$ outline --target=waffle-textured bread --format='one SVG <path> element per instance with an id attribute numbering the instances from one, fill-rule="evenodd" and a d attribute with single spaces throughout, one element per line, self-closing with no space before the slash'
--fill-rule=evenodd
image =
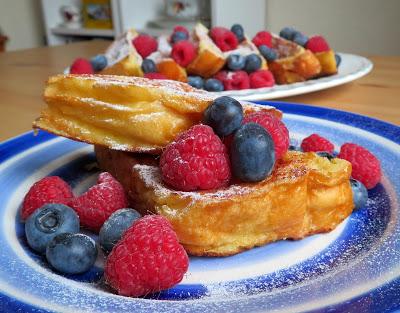
<path id="1" fill-rule="evenodd" d="M 180 133 L 201 121 L 203 112 L 213 100 L 215 96 L 180 82 L 167 80 L 150 80 L 145 78 L 105 75 L 59 75 L 49 78 L 44 93 L 44 97 L 47 107 L 42 110 L 41 115 L 33 124 L 33 128 L 39 128 L 61 136 L 118 150 L 153 153 L 157 154 Z M 281 112 L 271 107 L 265 106 L 256 106 L 243 104 L 245 111 L 266 110 L 281 118 Z"/>
<path id="2" fill-rule="evenodd" d="M 278 53 L 278 58 L 274 61 L 269 63 L 269 68 L 273 73 L 275 80 L 278 84 L 289 84 L 297 82 L 301 82 L 311 78 L 317 77 L 321 72 L 321 64 L 317 57 L 309 50 L 307 50 L 295 43 L 274 35 L 272 38 L 272 48 Z"/>
<path id="3" fill-rule="evenodd" d="M 271 176 L 258 183 L 246 183 L 234 184 L 224 189 L 196 192 L 176 191 L 165 185 L 162 181 L 156 158 L 142 154 L 134 154 L 97 147 L 95 149 L 98 162 L 101 168 L 109 172 L 121 182 L 128 194 L 133 207 L 145 214 L 153 213 L 165 216 L 171 223 L 185 249 L 192 255 L 205 256 L 226 256 L 235 254 L 248 249 L 282 239 L 300 239 L 312 234 L 327 232 L 333 229 L 351 213 L 353 208 L 352 192 L 349 182 L 352 167 L 347 161 L 336 158 L 330 161 L 313 153 L 288 152 L 283 159 L 278 161 Z"/>

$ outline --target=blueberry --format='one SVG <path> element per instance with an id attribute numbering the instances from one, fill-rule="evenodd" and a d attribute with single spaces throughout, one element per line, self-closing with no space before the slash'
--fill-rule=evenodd
<path id="1" fill-rule="evenodd" d="M 301 147 L 293 145 L 290 145 L 288 149 L 291 151 L 298 151 L 302 152 L 302 151 Z"/>
<path id="2" fill-rule="evenodd" d="M 124 232 L 132 225 L 134 221 L 141 217 L 141 216 L 135 209 L 126 208 L 115 211 L 106 221 L 101 228 L 99 234 L 99 242 L 102 249 L 107 253 L 111 252 L 111 251 L 114 246 L 121 238 Z"/>
<path id="3" fill-rule="evenodd" d="M 261 68 L 262 59 L 256 54 L 250 54 L 246 56 L 245 67 L 245 71 L 249 73 L 253 72 Z"/>
<path id="4" fill-rule="evenodd" d="M 213 78 L 212 78 L 205 80 L 204 88 L 208 91 L 213 91 L 217 92 L 225 90 L 224 89 L 224 87 L 221 81 L 218 80 Z"/>
<path id="5" fill-rule="evenodd" d="M 341 56 L 339 54 L 335 54 L 336 67 L 337 66 L 338 68 L 341 63 Z"/>
<path id="6" fill-rule="evenodd" d="M 46 258 L 50 265 L 59 272 L 67 274 L 79 274 L 88 271 L 95 263 L 97 256 L 97 250 L 95 242 L 88 235 L 80 234 L 62 233 L 53 238 L 49 243 L 46 250 Z"/>
<path id="7" fill-rule="evenodd" d="M 95 72 L 103 70 L 106 66 L 107 66 L 108 62 L 106 57 L 107 56 L 99 54 L 101 55 L 97 55 L 89 60 Z"/>
<path id="8" fill-rule="evenodd" d="M 240 43 L 241 42 L 245 39 L 244 33 L 244 30 L 242 26 L 239 24 L 234 24 L 233 26 L 232 24 L 231 30 L 235 35 Z"/>
<path id="9" fill-rule="evenodd" d="M 187 33 L 179 31 L 177 31 L 173 33 L 171 37 L 171 43 L 173 44 L 178 42 L 181 41 L 187 40 L 189 37 Z"/>
<path id="10" fill-rule="evenodd" d="M 278 56 L 275 50 L 265 45 L 261 45 L 258 47 L 260 52 L 267 61 L 272 61 L 276 60 Z"/>
<path id="11" fill-rule="evenodd" d="M 243 69 L 245 65 L 246 59 L 244 56 L 237 54 L 233 54 L 229 55 L 226 62 L 227 62 L 227 65 L 228 69 L 235 71 L 236 70 L 241 70 Z"/>
<path id="12" fill-rule="evenodd" d="M 305 35 L 299 32 L 296 32 L 292 40 L 299 45 L 304 47 L 307 43 L 308 41 L 308 37 Z"/>
<path id="13" fill-rule="evenodd" d="M 261 125 L 254 123 L 248 123 L 241 126 L 234 135 L 231 147 L 231 157 L 232 171 L 234 176 L 245 182 L 255 182 L 263 180 L 271 173 L 275 163 L 275 157 L 274 144 L 271 136 Z"/>
<path id="14" fill-rule="evenodd" d="M 141 68 L 144 73 L 153 73 L 157 72 L 157 68 L 155 62 L 153 60 L 149 59 L 144 59 L 142 63 Z"/>
<path id="15" fill-rule="evenodd" d="M 315 153 L 321 157 L 324 157 L 328 159 L 330 161 L 332 161 L 335 157 L 334 155 L 328 152 L 322 151 L 318 152 Z"/>
<path id="16" fill-rule="evenodd" d="M 79 220 L 78 216 L 74 210 L 67 206 L 62 204 L 46 204 L 38 209 L 32 214 L 30 215 L 25 224 L 25 232 L 28 244 L 31 248 L 40 253 L 44 253 L 47 245 L 56 235 L 67 232 L 71 233 L 75 233 L 79 232 Z"/>
<path id="17" fill-rule="evenodd" d="M 195 88 L 202 89 L 203 89 L 204 85 L 204 80 L 199 76 L 188 76 L 188 84 Z"/>
<path id="18" fill-rule="evenodd" d="M 368 192 L 365 186 L 359 181 L 351 178 L 350 181 L 351 186 L 353 194 L 353 201 L 355 206 L 355 210 L 360 208 L 365 207 L 368 197 Z"/>
<path id="19" fill-rule="evenodd" d="M 285 27 L 280 31 L 279 36 L 288 40 L 293 40 L 294 37 L 297 32 L 293 27 Z"/>
<path id="20" fill-rule="evenodd" d="M 243 118 L 243 109 L 240 103 L 236 100 L 230 97 L 226 96 L 221 96 L 223 97 L 216 98 L 208 107 L 205 111 L 203 117 L 203 122 L 207 125 L 211 126 L 214 130 L 217 135 L 221 136 L 226 136 L 232 133 L 239 128 L 242 122 Z"/>

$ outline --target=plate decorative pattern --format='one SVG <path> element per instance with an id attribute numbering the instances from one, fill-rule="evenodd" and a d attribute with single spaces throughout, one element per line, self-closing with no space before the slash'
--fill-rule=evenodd
<path id="1" fill-rule="evenodd" d="M 91 146 L 41 132 L 36 137 L 30 132 L 0 144 L 0 246 L 0 312 L 228 312 L 393 312 L 400 307 L 400 225 L 399 218 L 400 172 L 397 167 L 400 162 L 400 128 L 391 124 L 355 114 L 303 105 L 274 102 L 268 102 L 284 112 L 284 120 L 290 131 L 292 144 L 297 144 L 307 135 L 316 132 L 330 139 L 335 145 L 336 151 L 345 142 L 355 142 L 368 148 L 380 159 L 384 175 L 380 184 L 369 192 L 369 199 L 366 207 L 356 211 L 333 231 L 327 234 L 316 235 L 297 241 L 281 241 L 225 258 L 209 258 L 191 257 L 189 270 L 183 281 L 171 289 L 139 299 L 118 296 L 108 291 L 102 279 L 103 258 L 101 254 L 92 270 L 82 275 L 61 276 L 51 270 L 42 257 L 30 252 L 24 237 L 24 228 L 19 218 L 18 211 L 24 195 L 34 182 L 47 175 L 59 175 L 71 184 L 77 195 L 94 183 L 98 171 Z"/>

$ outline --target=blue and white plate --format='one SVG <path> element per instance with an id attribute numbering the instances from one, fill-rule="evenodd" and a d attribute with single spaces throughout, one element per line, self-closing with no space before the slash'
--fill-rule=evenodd
<path id="1" fill-rule="evenodd" d="M 0 144 L 0 277 L 0 312 L 7 312 L 251 312 L 266 311 L 279 312 L 392 312 L 400 308 L 400 221 L 399 206 L 400 184 L 400 128 L 387 123 L 362 116 L 329 109 L 275 102 L 271 104 L 285 112 L 284 120 L 291 133 L 292 143 L 299 143 L 303 137 L 316 132 L 328 138 L 335 143 L 336 151 L 345 142 L 354 142 L 366 147 L 380 159 L 384 173 L 381 183 L 370 191 L 367 206 L 356 211 L 333 231 L 327 234 L 316 235 L 297 241 L 280 241 L 226 258 L 209 258 L 191 257 L 188 272 L 182 282 L 169 290 L 140 299 L 123 297 L 111 293 L 104 284 L 102 277 L 103 258 L 101 254 L 95 267 L 85 275 L 61 276 L 52 271 L 43 259 L 28 249 L 24 235 L 24 228 L 19 218 L 18 211 L 25 193 L 34 182 L 47 175 L 59 175 L 71 184 L 75 192 L 79 194 L 95 182 L 97 172 L 93 151 L 91 146 L 41 132 L 36 137 L 28 133 Z"/>
<path id="2" fill-rule="evenodd" d="M 326 89 L 345 84 L 360 78 L 368 74 L 373 69 L 373 63 L 367 58 L 357 55 L 345 53 L 337 53 L 341 58 L 341 62 L 338 68 L 338 73 L 330 76 L 312 79 L 303 82 L 299 82 L 291 84 L 275 85 L 272 87 L 266 87 L 254 89 L 235 90 L 218 92 L 215 94 L 230 96 L 240 100 L 250 100 L 275 99 L 308 93 Z"/>

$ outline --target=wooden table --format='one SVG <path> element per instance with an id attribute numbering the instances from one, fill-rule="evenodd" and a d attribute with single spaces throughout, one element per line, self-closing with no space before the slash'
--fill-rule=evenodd
<path id="1" fill-rule="evenodd" d="M 32 121 L 38 116 L 41 108 L 44 104 L 42 100 L 42 92 L 44 84 L 48 76 L 59 73 L 77 57 L 88 57 L 93 56 L 103 51 L 110 42 L 104 41 L 89 41 L 54 47 L 46 47 L 0 54 L 0 141 L 4 140 L 30 130 Z M 369 75 L 354 82 L 326 90 L 303 95 L 286 98 L 279 100 L 329 107 L 354 112 L 384 120 L 400 126 L 400 56 L 389 57 L 375 56 L 368 56 L 374 62 L 374 69 Z"/>

